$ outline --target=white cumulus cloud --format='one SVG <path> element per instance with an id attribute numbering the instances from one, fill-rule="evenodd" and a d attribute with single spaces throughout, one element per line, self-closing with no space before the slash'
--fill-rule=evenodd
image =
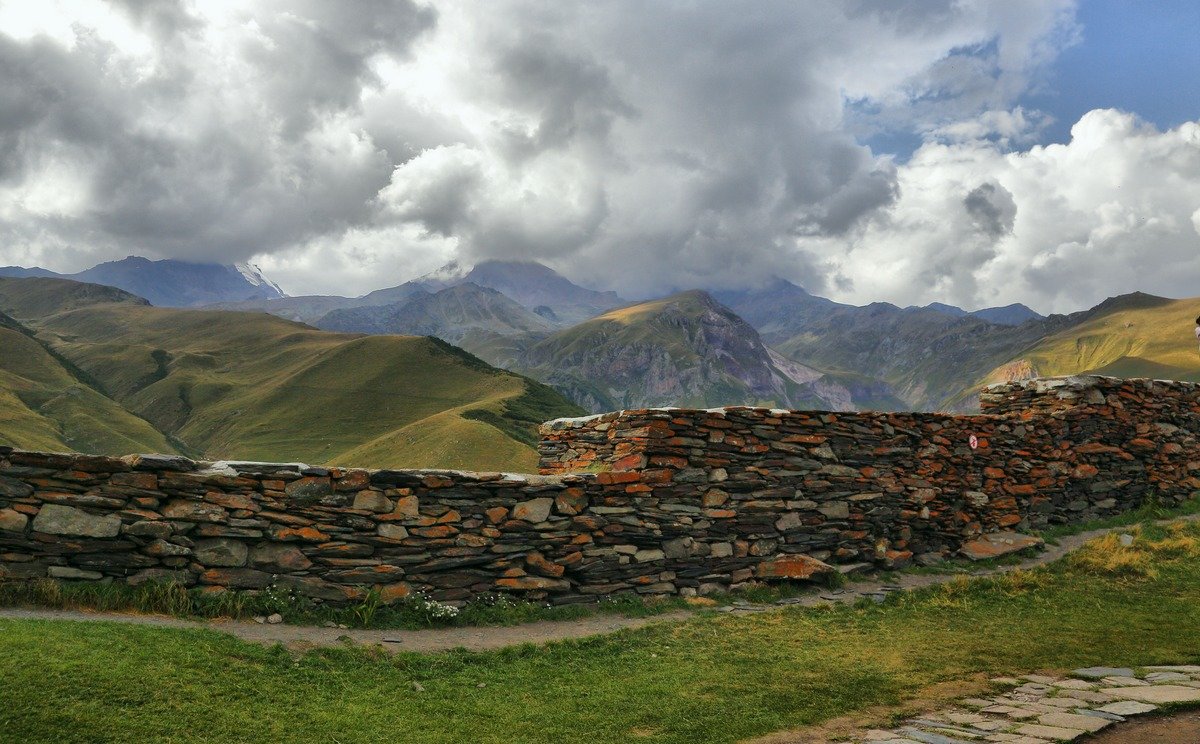
<path id="1" fill-rule="evenodd" d="M 1088 112 L 1072 128 L 1070 142 L 1008 152 L 989 139 L 926 144 L 898 171 L 899 199 L 850 240 L 848 253 L 836 263 L 854 287 L 842 296 L 858 300 L 887 299 L 902 303 L 942 300 L 973 307 L 1018 300 L 1044 312 L 1067 312 L 1090 306 L 1105 297 L 1136 289 L 1176 297 L 1200 296 L 1200 234 L 1196 217 L 1200 204 L 1200 122 L 1190 122 L 1169 131 L 1160 131 L 1129 113 L 1108 109 Z"/>

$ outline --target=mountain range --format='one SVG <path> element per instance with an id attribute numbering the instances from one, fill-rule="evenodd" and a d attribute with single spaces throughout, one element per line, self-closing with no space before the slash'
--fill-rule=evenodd
<path id="1" fill-rule="evenodd" d="M 1040 320 L 1044 317 L 1023 304 L 1015 303 L 1000 307 L 986 308 L 974 311 L 968 311 L 958 307 L 942 303 L 935 302 L 920 308 L 911 307 L 907 309 L 920 309 L 933 310 L 957 317 L 972 316 L 994 324 L 1005 325 L 1019 325 L 1030 320 Z"/>
<path id="2" fill-rule="evenodd" d="M 490 260 L 466 268 L 454 261 L 438 270 L 393 287 L 377 290 L 360 297 L 306 296 L 279 298 L 261 298 L 216 304 L 220 309 L 257 310 L 316 325 L 345 326 L 352 324 L 381 328 L 396 325 L 389 318 L 395 314 L 396 308 L 373 310 L 408 301 L 416 297 L 468 284 L 500 293 L 507 299 L 543 318 L 549 326 L 564 327 L 595 316 L 625 302 L 613 292 L 601 292 L 577 285 L 546 266 L 533 262 Z M 328 324 L 321 321 L 337 311 L 359 310 L 349 315 L 340 313 L 329 318 Z"/>
<path id="3" fill-rule="evenodd" d="M 277 458 L 286 452 L 299 459 L 394 463 L 401 448 L 421 463 L 457 463 L 456 446 L 476 441 L 490 464 L 511 457 L 528 464 L 533 420 L 545 413 L 650 406 L 756 405 L 834 410 L 867 409 L 976 410 L 978 389 L 990 381 L 1086 371 L 1200 380 L 1200 357 L 1192 347 L 1191 322 L 1197 303 L 1135 294 L 1112 298 L 1087 311 L 1044 317 L 1019 304 L 970 312 L 941 303 L 903 308 L 883 302 L 856 307 L 816 296 L 782 278 L 742 290 L 690 291 L 630 304 L 617 295 L 580 286 L 538 263 L 486 261 L 471 267 L 456 265 L 360 297 L 318 296 L 287 297 L 259 274 L 203 264 L 197 276 L 236 274 L 257 296 L 185 310 L 151 307 L 147 299 L 106 287 L 35 276 L 2 285 L 5 338 L 30 350 L 44 368 L 63 367 L 46 379 L 77 379 L 75 399 L 53 398 L 59 384 L 35 386 L 37 375 L 7 378 L 3 388 L 53 423 L 22 424 L 38 442 L 56 429 L 63 445 L 100 441 L 104 429 L 70 430 L 67 402 L 84 400 L 95 421 L 121 422 L 119 442 L 149 446 L 166 437 L 178 451 Z M 396 385 L 410 413 L 356 428 L 290 393 L 264 398 L 282 376 L 301 381 L 312 373 L 337 406 L 365 414 L 381 404 L 387 385 Z M 204 282 L 181 279 L 191 265 L 130 258 L 107 270 L 131 287 L 170 277 L 154 294 L 162 305 L 188 305 Z M 256 434 L 229 418 L 248 410 L 256 420 L 285 421 L 289 432 L 314 419 L 335 431 L 320 448 L 303 436 L 269 428 Z M 410 402 L 438 388 L 442 407 L 419 416 Z M 506 392 L 495 398 L 460 366 L 474 370 Z M 54 281 L 54 291 L 16 291 L 17 285 Z M 245 400 L 225 387 L 233 382 L 258 391 Z M 250 356 L 279 359 L 276 376 Z M 196 413 L 196 400 L 223 401 L 208 413 Z M 320 357 L 337 361 L 319 373 L 309 369 Z M 436 385 L 462 377 L 465 387 L 451 391 Z M 186 283 L 192 293 L 163 298 Z M 115 414 L 119 409 L 150 427 Z"/>
<path id="4" fill-rule="evenodd" d="M 212 263 L 192 263 L 169 259 L 154 261 L 139 256 L 130 256 L 121 260 L 102 263 L 83 271 L 72 274 L 61 274 L 38 267 L 27 268 L 14 266 L 0 267 L 0 277 L 19 278 L 59 278 L 116 287 L 146 299 L 153 305 L 168 307 L 189 307 L 228 301 L 283 298 L 285 294 L 278 286 L 266 278 L 258 268 L 251 264 L 224 265 Z"/>

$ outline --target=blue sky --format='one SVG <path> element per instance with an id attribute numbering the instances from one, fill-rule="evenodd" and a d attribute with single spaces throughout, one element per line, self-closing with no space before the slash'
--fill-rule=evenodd
<path id="1" fill-rule="evenodd" d="M 1190 0 L 1085 0 L 1078 9 L 1077 21 L 1082 27 L 1082 42 L 1063 51 L 1052 68 L 1043 93 L 1027 96 L 1021 103 L 1051 113 L 1056 120 L 1046 129 L 1042 142 L 1067 142 L 1071 126 L 1087 111 L 1098 108 L 1116 108 L 1132 112 L 1163 130 L 1200 117 L 1200 2 Z"/>

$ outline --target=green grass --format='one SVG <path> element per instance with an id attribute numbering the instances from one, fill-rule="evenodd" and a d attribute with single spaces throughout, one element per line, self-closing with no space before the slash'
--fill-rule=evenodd
<path id="1" fill-rule="evenodd" d="M 1033 366 L 1041 376 L 1094 373 L 1116 376 L 1200 381 L 1200 360 L 1193 331 L 1197 308 L 1197 299 L 1171 300 L 1147 296 L 1130 295 L 1105 304 L 1091 317 L 1074 326 L 1045 337 L 1021 352 L 1019 358 Z M 980 382 L 995 382 L 1000 377 L 994 371 Z"/>
<path id="2" fill-rule="evenodd" d="M 484 409 L 470 409 L 461 414 L 463 418 L 482 421 L 495 427 L 514 439 L 535 448 L 539 440 L 538 428 L 542 423 L 555 418 L 586 415 L 585 409 L 572 405 L 564 408 L 561 395 L 546 385 L 527 379 L 525 393 L 503 401 L 501 413 Z"/>
<path id="3" fill-rule="evenodd" d="M 974 580 L 964 577 L 939 587 L 890 597 L 886 603 L 811 609 L 792 608 L 746 617 L 711 615 L 588 639 L 482 653 L 387 654 L 359 649 L 328 649 L 300 655 L 243 643 L 215 632 L 42 621 L 0 621 L 0 735 L 21 742 L 211 741 L 352 742 L 628 742 L 729 742 L 927 695 L 931 686 L 958 680 L 1096 664 L 1135 666 L 1200 661 L 1200 529 L 1191 525 L 1151 535 L 1139 532 L 1132 548 L 1107 539 L 1049 567 Z"/>

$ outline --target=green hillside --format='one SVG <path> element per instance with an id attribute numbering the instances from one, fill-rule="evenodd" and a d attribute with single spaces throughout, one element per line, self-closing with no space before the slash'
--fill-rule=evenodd
<path id="1" fill-rule="evenodd" d="M 25 329 L 8 316 L 0 314 L 0 400 L 0 444 L 47 450 L 73 450 L 106 454 L 119 454 L 135 451 L 176 452 L 174 448 L 163 435 L 145 421 L 133 415 L 86 383 L 72 366 L 48 350 Z"/>
<path id="2" fill-rule="evenodd" d="M 1200 298 L 1174 300 L 1137 293 L 1110 299 L 1085 314 L 1079 323 L 1045 337 L 1021 352 L 1010 363 L 1021 363 L 1042 376 L 1073 374 L 1089 372 L 1124 377 L 1140 377 L 1200 381 L 1200 353 L 1194 331 L 1196 317 L 1200 312 Z M 1003 376 L 1003 367 L 995 370 L 982 382 L 995 381 Z"/>
<path id="3" fill-rule="evenodd" d="M 224 311 L 181 310 L 151 307 L 120 291 L 101 293 L 87 285 L 50 279 L 0 280 L 0 308 L 19 319 L 124 408 L 178 441 L 183 452 L 211 459 L 287 460 L 381 467 L 470 467 L 475 469 L 530 470 L 536 466 L 535 450 L 513 432 L 530 432 L 535 422 L 522 418 L 522 399 L 547 399 L 547 417 L 579 414 L 579 409 L 537 383 L 491 367 L 456 348 L 431 338 L 328 333 L 270 315 Z"/>

